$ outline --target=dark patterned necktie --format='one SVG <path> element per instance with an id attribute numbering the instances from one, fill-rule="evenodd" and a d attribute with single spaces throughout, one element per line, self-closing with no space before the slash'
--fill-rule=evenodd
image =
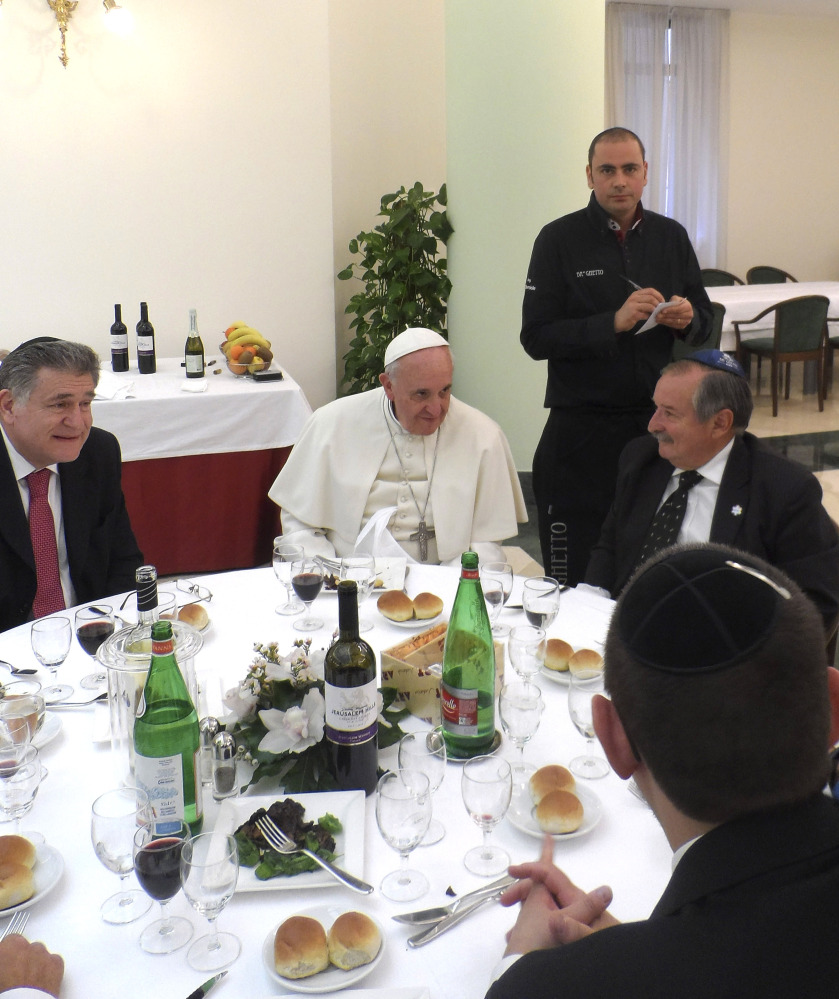
<path id="1" fill-rule="evenodd" d="M 30 494 L 29 520 L 30 532 L 36 566 L 37 590 L 32 611 L 35 618 L 50 614 L 65 607 L 60 577 L 54 517 L 48 500 L 50 470 L 45 468 L 27 475 Z"/>
<path id="2" fill-rule="evenodd" d="M 686 511 L 688 493 L 702 478 L 701 474 L 695 470 L 686 470 L 680 474 L 678 487 L 661 506 L 656 513 L 642 548 L 639 564 L 644 562 L 657 552 L 676 543 Z"/>

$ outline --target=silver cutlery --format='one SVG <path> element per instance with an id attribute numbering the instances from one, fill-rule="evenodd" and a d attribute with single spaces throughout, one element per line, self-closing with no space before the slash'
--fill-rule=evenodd
<path id="1" fill-rule="evenodd" d="M 31 675 L 37 672 L 37 668 L 19 668 L 8 662 L 0 659 L 0 665 L 7 667 L 13 675 Z"/>
<path id="2" fill-rule="evenodd" d="M 445 905 L 392 916 L 395 921 L 411 925 L 421 925 L 435 923 L 469 906 L 473 903 L 486 897 L 496 897 L 509 886 L 515 883 L 515 879 L 509 876 L 504 877 L 490 884 L 455 899 L 452 903 Z"/>
<path id="3" fill-rule="evenodd" d="M 107 701 L 108 695 L 107 691 L 103 691 L 95 696 L 86 700 L 80 701 L 65 701 L 47 702 L 47 707 L 52 710 L 62 708 L 69 708 L 82 706 L 86 706 Z"/>
<path id="4" fill-rule="evenodd" d="M 11 918 L 2 931 L 0 931 L 0 940 L 4 940 L 7 935 L 16 934 L 22 935 L 25 929 L 29 916 L 29 911 L 17 911 Z"/>
<path id="5" fill-rule="evenodd" d="M 302 853 L 310 858 L 348 887 L 360 893 L 369 894 L 374 890 L 373 886 L 337 867 L 306 848 L 300 847 L 283 832 L 266 814 L 256 820 L 255 824 L 271 847 L 280 853 L 288 855 L 298 853 Z"/>
<path id="6" fill-rule="evenodd" d="M 408 945 L 413 948 L 422 946 L 449 930 L 488 903 L 496 900 L 505 889 L 499 888 L 494 893 L 487 895 L 449 915 L 419 933 L 408 939 Z"/>

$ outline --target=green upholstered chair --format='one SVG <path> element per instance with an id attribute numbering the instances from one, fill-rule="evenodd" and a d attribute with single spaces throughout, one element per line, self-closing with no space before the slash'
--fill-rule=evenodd
<path id="1" fill-rule="evenodd" d="M 743 280 L 731 273 L 724 270 L 713 268 L 701 269 L 702 284 L 706 287 L 731 286 L 744 284 Z"/>
<path id="2" fill-rule="evenodd" d="M 797 279 L 787 272 L 779 268 L 766 265 L 761 265 L 750 268 L 747 273 L 747 284 L 770 284 L 792 282 L 797 283 Z"/>
<path id="3" fill-rule="evenodd" d="M 673 339 L 672 360 L 688 358 L 697 350 L 708 349 L 719 349 L 726 308 L 720 303 L 712 302 L 713 318 L 713 323 L 711 336 L 708 341 L 700 346 L 692 346 L 676 338 Z"/>

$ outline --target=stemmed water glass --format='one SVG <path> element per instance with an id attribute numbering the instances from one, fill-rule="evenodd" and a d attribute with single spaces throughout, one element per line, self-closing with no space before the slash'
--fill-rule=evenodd
<path id="1" fill-rule="evenodd" d="M 121 787 L 103 793 L 93 803 L 91 810 L 91 840 L 97 857 L 106 868 L 120 877 L 122 886 L 120 891 L 106 899 L 99 908 L 103 921 L 114 924 L 123 924 L 133 921 L 146 913 L 151 905 L 151 901 L 145 893 L 137 889 L 128 890 L 123 886 L 125 881 L 134 869 L 133 847 L 134 837 L 139 827 L 148 824 L 152 818 L 148 795 L 144 790 L 134 787 Z"/>
<path id="2" fill-rule="evenodd" d="M 148 953 L 168 954 L 185 945 L 193 935 L 193 927 L 189 920 L 182 917 L 172 917 L 168 911 L 168 904 L 181 888 L 180 871 L 180 861 L 183 845 L 192 837 L 188 826 L 184 821 L 166 822 L 165 830 L 157 832 L 155 822 L 138 828 L 134 836 L 133 848 L 135 873 L 144 891 L 160 903 L 161 918 L 148 925 L 140 936 L 140 947 Z"/>
<path id="3" fill-rule="evenodd" d="M 80 645 L 88 655 L 95 658 L 98 649 L 115 631 L 114 609 L 108 604 L 98 604 L 77 609 L 75 613 L 75 634 Z M 82 677 L 81 686 L 86 689 L 96 689 L 104 685 L 107 679 L 106 673 L 101 669 Z"/>
<path id="4" fill-rule="evenodd" d="M 510 865 L 510 857 L 503 849 L 490 843 L 490 833 L 506 814 L 511 800 L 512 790 L 512 772 L 509 762 L 495 756 L 479 756 L 466 762 L 462 771 L 461 788 L 463 802 L 470 817 L 481 828 L 483 836 L 482 845 L 467 852 L 464 858 L 465 867 L 473 873 L 482 876 L 492 876 L 502 873 Z"/>
<path id="5" fill-rule="evenodd" d="M 308 556 L 293 560 L 291 568 L 291 582 L 295 592 L 300 600 L 305 604 L 306 614 L 293 622 L 295 629 L 303 631 L 314 631 L 320 629 L 323 625 L 323 621 L 319 618 L 311 616 L 311 605 L 320 593 L 323 583 L 323 566 L 319 560 Z"/>
<path id="6" fill-rule="evenodd" d="M 419 771 L 427 775 L 432 796 L 439 788 L 445 775 L 447 757 L 445 741 L 440 726 L 429 731 L 417 733 L 408 733 L 401 738 L 398 749 L 398 763 L 400 768 Z M 433 813 L 428 829 L 420 845 L 429 846 L 440 841 L 445 836 L 445 828 L 439 819 L 434 818 Z"/>
<path id="7" fill-rule="evenodd" d="M 64 661 L 69 653 L 72 637 L 72 627 L 69 618 L 61 616 L 39 618 L 33 622 L 31 629 L 31 644 L 34 653 L 39 662 L 49 670 L 54 680 L 59 667 Z M 70 696 L 74 690 L 70 685 L 53 683 L 43 689 L 42 694 L 47 701 L 56 701 Z"/>
<path id="8" fill-rule="evenodd" d="M 557 615 L 559 609 L 560 591 L 558 582 L 550 577 L 543 576 L 524 579 L 523 588 L 523 608 L 528 621 L 533 626 L 546 629 L 550 627 Z"/>
<path id="9" fill-rule="evenodd" d="M 355 554 L 342 557 L 339 576 L 340 579 L 351 579 L 357 581 L 357 598 L 359 607 L 365 601 L 373 587 L 376 576 L 375 558 L 371 555 L 363 554 Z M 370 620 L 359 616 L 359 632 L 371 631 L 374 623 Z"/>
<path id="10" fill-rule="evenodd" d="M 521 625 L 512 628 L 508 642 L 508 649 L 511 663 L 515 671 L 522 680 L 529 681 L 540 671 L 544 663 L 546 651 L 546 633 L 544 629 L 527 625 Z"/>
<path id="11" fill-rule="evenodd" d="M 483 592 L 489 608 L 493 634 L 497 636 L 504 636 L 510 631 L 509 626 L 500 624 L 498 620 L 501 610 L 508 600 L 512 590 L 513 580 L 513 573 L 512 568 L 508 563 L 501 561 L 482 563 L 479 571 Z"/>
<path id="12" fill-rule="evenodd" d="M 0 808 L 6 817 L 5 821 L 13 822 L 13 833 L 18 835 L 20 827 L 20 819 L 30 811 L 42 780 L 48 775 L 46 769 L 42 766 L 37 748 L 29 743 L 6 746 L 0 749 Z"/>
<path id="13" fill-rule="evenodd" d="M 421 872 L 408 868 L 408 856 L 421 842 L 428 828 L 432 812 L 430 783 L 427 775 L 416 770 L 402 769 L 396 772 L 387 772 L 378 781 L 376 796 L 376 819 L 381 835 L 390 846 L 400 854 L 401 863 L 399 869 L 387 875 L 381 883 L 381 892 L 389 899 L 401 902 L 413 900 L 425 894 L 429 887 L 428 879 Z"/>
<path id="14" fill-rule="evenodd" d="M 187 963 L 197 971 L 216 971 L 234 962 L 241 952 L 241 943 L 238 937 L 228 932 L 219 933 L 216 923 L 217 917 L 234 893 L 238 876 L 238 848 L 234 836 L 211 832 L 198 834 L 183 845 L 180 862 L 181 882 L 184 893 L 194 909 L 207 917 L 210 932 L 194 942 L 187 953 Z"/>
<path id="15" fill-rule="evenodd" d="M 25 692 L 18 694 L 14 692 L 15 683 L 5 687 L 0 695 L 0 745 L 19 744 L 30 743 L 41 729 L 45 718 L 46 706 L 43 697 L 38 693 Z"/>
<path id="16" fill-rule="evenodd" d="M 610 767 L 606 760 L 593 754 L 593 749 L 596 737 L 592 718 L 592 701 L 595 696 L 604 692 L 604 674 L 601 670 L 585 670 L 571 674 L 568 695 L 568 706 L 571 719 L 577 729 L 587 740 L 587 754 L 570 760 L 569 769 L 577 776 L 592 779 L 604 777 L 609 773 Z"/>
<path id="17" fill-rule="evenodd" d="M 537 767 L 524 763 L 524 746 L 531 740 L 538 730 L 545 705 L 539 687 L 529 682 L 514 682 L 505 684 L 499 694 L 499 713 L 502 727 L 517 748 L 517 759 L 512 768 L 514 780 L 517 784 L 525 783 Z"/>
<path id="18" fill-rule="evenodd" d="M 288 597 L 287 602 L 276 607 L 275 612 L 282 615 L 293 615 L 299 613 L 304 607 L 294 593 L 291 581 L 291 568 L 294 561 L 303 557 L 305 549 L 300 545 L 283 542 L 280 538 L 275 539 L 272 559 L 273 571 L 279 582 L 285 587 Z"/>

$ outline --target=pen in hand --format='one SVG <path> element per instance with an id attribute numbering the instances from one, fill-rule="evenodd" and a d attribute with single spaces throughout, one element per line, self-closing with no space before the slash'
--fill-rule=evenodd
<path id="1" fill-rule="evenodd" d="M 628 283 L 633 289 L 638 291 L 643 290 L 642 286 L 635 282 L 631 279 L 625 275 L 621 274 L 622 279 Z"/>

